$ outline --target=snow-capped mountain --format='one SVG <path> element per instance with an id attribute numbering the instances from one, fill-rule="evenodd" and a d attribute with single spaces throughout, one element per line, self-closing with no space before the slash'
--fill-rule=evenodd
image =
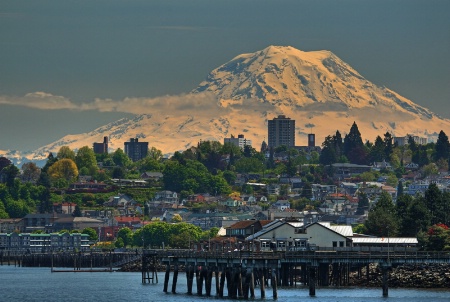
<path id="1" fill-rule="evenodd" d="M 66 145 L 73 149 L 103 141 L 103 136 L 109 136 L 111 149 L 123 148 L 124 142 L 136 137 L 161 150 L 166 154 L 195 145 L 201 140 L 216 140 L 223 142 L 224 137 L 241 134 L 253 141 L 253 146 L 258 150 L 261 143 L 267 136 L 267 120 L 282 114 L 296 120 L 296 145 L 306 145 L 307 133 L 315 133 L 317 143 L 321 144 L 325 136 L 333 134 L 338 130 L 345 134 L 355 120 L 364 139 L 373 141 L 377 135 L 381 136 L 388 131 L 395 136 L 404 136 L 408 134 L 430 137 L 436 137 L 440 129 L 450 134 L 450 120 L 442 118 L 423 107 L 418 105 L 387 88 L 377 86 L 366 79 L 350 66 L 329 51 L 318 51 L 304 52 L 292 47 L 270 46 L 262 50 L 252 53 L 240 55 L 212 71 L 203 82 L 190 93 L 194 95 L 209 94 L 214 96 L 211 100 L 216 106 L 205 111 L 193 110 L 168 111 L 139 115 L 132 119 L 122 119 L 84 134 L 66 136 L 27 155 L 27 157 L 39 158 L 46 157 L 49 151 L 57 152 L 61 146 Z"/>

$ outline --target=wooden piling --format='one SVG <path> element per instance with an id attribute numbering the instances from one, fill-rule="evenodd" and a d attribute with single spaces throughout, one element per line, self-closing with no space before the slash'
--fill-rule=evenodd
<path id="1" fill-rule="evenodd" d="M 272 278 L 271 282 L 273 294 L 273 298 L 274 300 L 278 298 L 277 291 L 277 280 L 276 271 L 274 270 L 272 270 Z"/>
<path id="2" fill-rule="evenodd" d="M 220 288 L 220 283 L 219 279 L 220 273 L 219 274 L 219 269 L 216 265 L 214 273 L 215 281 L 216 292 L 216 296 L 219 296 Z"/>
<path id="3" fill-rule="evenodd" d="M 166 268 L 164 283 L 163 292 L 166 292 L 166 294 L 168 290 L 168 286 L 170 275 L 170 265 L 168 264 L 167 263 Z"/>
<path id="4" fill-rule="evenodd" d="M 191 264 L 186 269 L 187 287 L 187 293 L 188 295 L 192 295 L 192 290 L 194 274 L 194 269 Z"/>
<path id="5" fill-rule="evenodd" d="M 200 296 L 204 295 L 203 294 L 203 284 L 205 275 L 204 274 L 204 268 L 203 266 L 199 272 L 198 285 L 198 293 L 196 293 Z"/>
<path id="6" fill-rule="evenodd" d="M 310 266 L 309 271 L 309 295 L 311 296 L 315 296 L 316 277 L 316 269 L 314 266 Z"/>
<path id="7" fill-rule="evenodd" d="M 388 297 L 388 277 L 389 271 L 387 266 L 382 266 L 382 293 L 383 297 Z"/>
<path id="8" fill-rule="evenodd" d="M 195 276 L 197 291 L 197 295 L 201 295 L 202 293 L 202 284 L 200 282 L 200 270 L 199 266 L 196 265 L 195 270 Z"/>
<path id="9" fill-rule="evenodd" d="M 223 296 L 223 294 L 225 282 L 226 272 L 226 268 L 225 266 L 222 270 L 221 277 L 220 275 L 220 280 L 219 291 L 218 295 L 221 299 Z"/>
<path id="10" fill-rule="evenodd" d="M 255 292 L 254 287 L 255 289 L 255 283 L 254 272 L 255 271 L 251 270 L 250 275 L 250 298 L 255 298 Z"/>
<path id="11" fill-rule="evenodd" d="M 240 266 L 237 270 L 237 283 L 238 297 L 241 298 L 243 297 L 243 293 L 242 274 L 242 269 Z"/>
<path id="12" fill-rule="evenodd" d="M 172 293 L 175 294 L 176 292 L 177 281 L 178 275 L 178 264 L 175 264 L 174 269 L 173 279 L 172 286 Z"/>
<path id="13" fill-rule="evenodd" d="M 246 300 L 248 300 L 249 297 L 250 281 L 249 273 L 247 272 L 246 272 L 243 278 L 243 298 Z"/>
<path id="14" fill-rule="evenodd" d="M 210 297 L 211 296 L 212 282 L 212 268 L 210 267 L 205 267 L 204 273 L 205 277 L 205 288 L 206 296 Z"/>
<path id="15" fill-rule="evenodd" d="M 234 286 L 232 270 L 229 266 L 226 271 L 226 279 L 227 287 L 228 297 L 233 297 L 233 294 L 232 294 Z M 235 298 L 235 293 L 234 296 Z"/>
<path id="16" fill-rule="evenodd" d="M 260 275 L 259 273 L 260 279 L 260 285 L 261 299 L 265 299 L 265 284 L 266 286 L 265 278 L 265 274 L 263 273 L 263 269 L 260 269 Z"/>

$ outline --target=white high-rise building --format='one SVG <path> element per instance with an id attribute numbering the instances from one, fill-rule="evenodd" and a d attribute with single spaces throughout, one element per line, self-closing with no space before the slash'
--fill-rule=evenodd
<path id="1" fill-rule="evenodd" d="M 224 138 L 224 143 L 229 143 L 239 147 L 242 149 L 246 146 L 252 146 L 252 144 L 251 140 L 244 138 L 244 135 L 240 133 L 236 139 L 233 135 L 231 138 Z"/>

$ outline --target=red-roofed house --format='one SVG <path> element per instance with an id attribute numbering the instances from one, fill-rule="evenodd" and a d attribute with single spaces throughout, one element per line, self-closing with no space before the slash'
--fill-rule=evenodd
<path id="1" fill-rule="evenodd" d="M 115 216 L 114 218 L 116 221 L 119 228 L 127 227 L 131 229 L 135 227 L 137 227 L 137 225 L 141 225 L 141 220 L 139 217 L 123 216 Z"/>
<path id="2" fill-rule="evenodd" d="M 245 221 L 241 221 L 237 222 L 226 229 L 226 236 L 229 237 L 237 237 L 242 239 L 251 235 L 259 231 L 263 228 L 263 226 L 270 222 L 271 221 L 265 220 L 243 220 Z"/>

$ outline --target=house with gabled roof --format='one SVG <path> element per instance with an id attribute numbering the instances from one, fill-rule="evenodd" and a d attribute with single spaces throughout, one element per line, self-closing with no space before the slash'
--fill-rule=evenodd
<path id="1" fill-rule="evenodd" d="M 131 229 L 135 228 L 136 227 L 141 224 L 141 220 L 139 217 L 125 216 L 115 216 L 114 218 L 119 228 L 127 227 Z"/>
<path id="2" fill-rule="evenodd" d="M 143 172 L 140 176 L 141 179 L 148 180 L 152 180 L 157 181 L 163 178 L 163 174 L 160 172 L 152 172 L 146 171 L 148 172 Z"/>
<path id="3" fill-rule="evenodd" d="M 352 240 L 353 232 L 351 226 L 332 226 L 328 223 L 316 222 L 306 225 L 302 222 L 276 220 L 264 226 L 261 231 L 247 237 L 246 241 L 256 241 L 261 250 L 285 250 L 314 248 L 315 249 L 330 249 L 338 247 L 347 247 L 352 246 Z"/>
<path id="4" fill-rule="evenodd" d="M 229 237 L 237 237 L 242 239 L 259 231 L 263 228 L 263 226 L 269 223 L 271 221 L 265 220 L 242 220 L 244 221 L 239 221 L 226 228 L 226 236 Z"/>
<path id="5" fill-rule="evenodd" d="M 129 196 L 125 194 L 118 194 L 120 195 L 110 197 L 109 200 L 104 203 L 105 206 L 108 206 L 120 208 L 125 208 L 128 206 L 135 204 L 135 201 Z"/>
<path id="6" fill-rule="evenodd" d="M 178 194 L 175 192 L 167 190 L 163 190 L 165 191 L 160 191 L 156 192 L 153 201 L 154 204 L 159 203 L 159 204 L 163 203 L 167 203 L 174 204 L 178 203 L 179 199 L 178 198 Z"/>

